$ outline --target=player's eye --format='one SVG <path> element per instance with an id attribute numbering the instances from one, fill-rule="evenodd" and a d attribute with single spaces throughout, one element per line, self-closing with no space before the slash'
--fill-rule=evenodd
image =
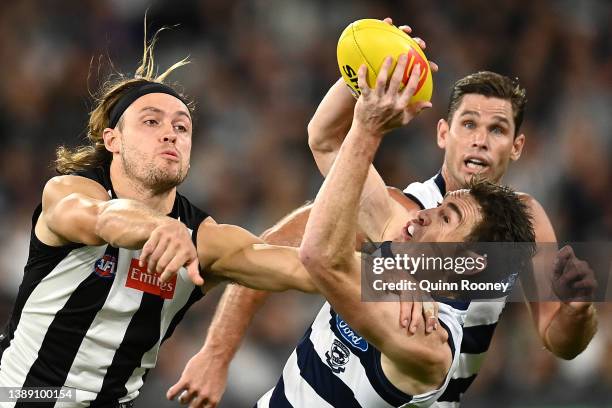
<path id="1" fill-rule="evenodd" d="M 450 223 L 450 219 L 447 215 L 443 215 L 442 217 L 443 221 L 447 224 Z"/>
<path id="2" fill-rule="evenodd" d="M 471 120 L 467 120 L 463 122 L 463 126 L 468 129 L 474 129 L 476 127 L 475 123 Z"/>
<path id="3" fill-rule="evenodd" d="M 158 124 L 159 122 L 157 120 L 153 119 L 148 119 L 143 122 L 146 125 L 150 126 L 154 126 Z"/>
<path id="4" fill-rule="evenodd" d="M 505 133 L 505 129 L 499 126 L 494 126 L 491 130 L 492 133 L 499 134 L 503 134 Z"/>
<path id="5" fill-rule="evenodd" d="M 182 133 L 187 132 L 187 127 L 183 125 L 176 125 L 175 124 L 174 129 Z"/>

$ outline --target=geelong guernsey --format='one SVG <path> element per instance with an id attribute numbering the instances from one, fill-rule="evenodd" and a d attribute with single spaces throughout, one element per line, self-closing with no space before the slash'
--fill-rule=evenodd
<path id="1" fill-rule="evenodd" d="M 463 327 L 463 338 L 460 349 L 458 369 L 454 372 L 445 392 L 439 397 L 435 407 L 442 408 L 458 407 L 461 396 L 468 388 L 474 380 L 481 366 L 491 341 L 496 325 L 505 306 L 505 297 L 496 300 L 471 302 L 468 308 Z M 404 190 L 404 194 L 423 209 L 434 208 L 441 203 L 446 192 L 445 181 L 439 172 L 437 175 L 422 183 L 412 183 Z"/>
<path id="2" fill-rule="evenodd" d="M 200 288 L 193 285 L 187 275 L 185 268 L 170 282 L 163 284 L 153 275 L 137 265 L 141 250 L 129 250 L 108 245 L 92 246 L 73 244 L 61 247 L 50 247 L 38 240 L 34 233 L 34 226 L 41 212 L 40 206 L 34 211 L 29 256 L 12 315 L 1 338 L 0 387 L 70 387 L 76 389 L 77 402 L 60 406 L 79 406 L 106 407 L 136 399 L 148 370 L 155 366 L 160 346 L 171 335 L 189 307 L 203 296 Z M 208 215 L 193 205 L 178 192 L 170 216 L 178 219 L 188 227 L 195 243 L 198 226 Z M 78 174 L 100 183 L 115 198 L 107 169 L 102 168 Z M 9 407 L 25 407 L 24 401 L 2 405 Z M 37 407 L 54 407 L 56 403 L 36 403 Z"/>
<path id="3" fill-rule="evenodd" d="M 465 312 L 440 302 L 439 319 L 440 323 L 448 332 L 453 361 L 444 383 L 439 389 L 418 395 L 409 395 L 396 388 L 384 375 L 380 361 L 381 353 L 358 334 L 330 307 L 329 303 L 325 303 L 311 326 L 287 361 L 278 384 L 258 401 L 256 408 L 332 408 L 380 408 L 403 407 L 428 407 L 442 394 L 458 364 L 458 351 L 461 341 L 461 325 Z"/>

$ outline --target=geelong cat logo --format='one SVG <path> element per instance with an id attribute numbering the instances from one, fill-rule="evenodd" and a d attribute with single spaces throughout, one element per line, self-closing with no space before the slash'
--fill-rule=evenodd
<path id="1" fill-rule="evenodd" d="M 357 334 L 343 319 L 336 315 L 336 324 L 339 331 L 343 338 L 349 342 L 352 346 L 362 351 L 367 351 L 368 347 L 367 341 Z"/>
<path id="2" fill-rule="evenodd" d="M 350 352 L 347 346 L 340 341 L 336 339 L 334 339 L 331 349 L 325 353 L 327 363 L 334 373 L 341 373 L 345 371 L 345 366 L 348 362 L 350 357 Z"/>

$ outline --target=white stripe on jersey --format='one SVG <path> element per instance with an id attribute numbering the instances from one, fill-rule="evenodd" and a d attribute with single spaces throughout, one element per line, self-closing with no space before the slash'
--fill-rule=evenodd
<path id="1" fill-rule="evenodd" d="M 78 248 L 72 251 L 37 285 L 23 307 L 20 320 L 9 347 L 5 350 L 0 363 L 0 386 L 7 387 L 20 387 L 24 382 L 30 368 L 38 356 L 38 350 L 57 312 L 62 309 L 71 294 L 78 286 L 93 270 L 93 266 L 97 260 L 103 256 L 107 245 L 102 246 Z M 80 267 L 84 262 L 91 265 L 91 270 Z M 67 269 L 74 273 L 66 273 Z"/>
<path id="2" fill-rule="evenodd" d="M 478 373 L 486 355 L 486 353 L 474 354 L 460 353 L 459 359 L 459 363 L 457 369 L 453 374 L 453 378 L 467 378 L 473 375 Z"/>
<path id="3" fill-rule="evenodd" d="M 97 314 L 80 346 L 65 383 L 66 386 L 78 389 L 81 400 L 87 401 L 95 399 L 97 392 L 101 389 L 104 377 L 108 368 L 111 364 L 116 350 L 120 345 L 134 312 L 139 308 L 143 292 L 125 287 L 127 275 L 119 272 L 128 270 L 131 259 L 131 251 L 120 249 L 116 269 L 116 275 L 104 306 Z M 128 395 L 132 391 L 128 389 Z"/>
<path id="4" fill-rule="evenodd" d="M 353 391 L 355 398 L 362 407 L 369 407 L 392 408 L 375 390 L 369 381 L 364 368 L 357 355 L 351 354 L 347 364 L 342 367 L 346 370 L 336 375 Z M 337 337 L 330 328 L 331 307 L 327 301 L 319 313 L 312 326 L 312 330 L 310 338 L 321 361 L 325 363 L 326 359 L 325 353 L 330 351 L 330 346 Z M 310 405 L 300 404 L 299 407 L 306 407 Z"/>
<path id="5" fill-rule="evenodd" d="M 497 299 L 493 299 L 489 301 L 479 301 L 471 302 L 468 308 L 464 327 L 471 327 L 481 325 L 489 325 L 497 322 L 505 306 L 505 302 L 506 298 L 501 298 Z"/>
<path id="6" fill-rule="evenodd" d="M 0 386 L 18 387 L 23 384 L 30 369 L 38 357 L 38 351 L 48 330 L 58 311 L 62 309 L 78 286 L 93 273 L 96 262 L 104 256 L 108 245 L 80 247 L 70 252 L 36 287 L 28 298 L 23 308 L 20 320 L 9 347 L 5 350 L 0 363 Z M 140 251 L 119 249 L 114 279 L 108 295 L 102 308 L 98 311 L 83 340 L 68 372 L 64 386 L 76 389 L 77 401 L 69 406 L 88 406 L 81 402 L 94 400 L 103 383 L 104 378 L 118 348 L 121 344 L 131 319 L 139 309 L 144 292 L 126 286 L 131 260 L 139 258 Z M 161 313 L 160 337 L 157 344 L 144 354 L 142 360 L 143 366 L 136 368 L 126 383 L 127 394 L 120 398 L 120 402 L 130 401 L 138 396 L 138 391 L 144 382 L 142 378 L 147 368 L 155 367 L 160 343 L 177 312 L 186 304 L 194 287 L 189 278 L 185 268 L 181 268 L 177 278 L 173 299 L 165 299 Z"/>
<path id="7" fill-rule="evenodd" d="M 435 182 L 435 177 L 432 178 L 423 183 L 417 182 L 412 183 L 404 189 L 404 193 L 410 194 L 417 198 L 425 208 L 433 208 L 437 207 L 439 203 L 443 202 L 443 197 Z"/>
<path id="8" fill-rule="evenodd" d="M 326 356 L 335 340 L 340 341 L 330 326 L 331 314 L 331 306 L 326 302 L 322 307 L 311 327 L 309 339 L 313 346 L 317 357 L 324 367 L 328 369 L 330 375 L 334 375 L 342 381 L 352 393 L 359 405 L 365 408 L 393 408 L 376 390 L 370 381 L 358 355 L 351 352 L 346 362 L 342 367 L 344 371 L 333 374 L 326 362 Z M 297 352 L 294 351 L 285 365 L 282 376 L 285 397 L 289 403 L 296 408 L 325 407 L 331 407 L 302 376 L 297 359 Z M 450 341 L 452 341 L 455 351 L 451 366 L 443 384 L 439 389 L 413 396 L 412 400 L 401 406 L 406 407 L 427 407 L 443 393 L 459 363 L 459 352 L 462 335 L 461 325 L 465 312 L 454 309 L 445 304 L 440 304 L 439 318 L 448 328 Z M 258 401 L 257 408 L 268 408 L 274 388 Z"/>
<path id="9" fill-rule="evenodd" d="M 297 360 L 297 354 L 294 350 L 287 362 L 283 371 L 284 393 L 289 403 L 295 408 L 308 407 L 334 408 L 316 393 L 316 392 L 301 375 Z"/>

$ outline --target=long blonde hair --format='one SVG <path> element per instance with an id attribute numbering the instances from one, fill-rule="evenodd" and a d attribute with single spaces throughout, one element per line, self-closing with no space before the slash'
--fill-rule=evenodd
<path id="1" fill-rule="evenodd" d="M 148 43 L 147 40 L 145 19 L 144 48 L 142 60 L 133 77 L 129 77 L 121 73 L 117 73 L 109 78 L 100 88 L 98 92 L 93 96 L 95 103 L 94 109 L 90 112 L 86 136 L 90 143 L 71 149 L 65 146 L 60 146 L 56 151 L 55 167 L 57 172 L 61 174 L 69 174 L 94 168 L 109 165 L 113 155 L 106 149 L 103 138 L 103 130 L 109 126 L 109 112 L 121 97 L 135 87 L 147 82 L 154 82 L 163 83 L 167 76 L 179 67 L 189 64 L 188 57 L 175 63 L 158 76 L 153 51 L 159 35 L 165 28 L 159 29 Z M 193 112 L 193 103 L 188 103 L 189 111 Z M 178 90 L 183 100 L 187 100 Z M 121 127 L 121 119 L 116 126 Z"/>

